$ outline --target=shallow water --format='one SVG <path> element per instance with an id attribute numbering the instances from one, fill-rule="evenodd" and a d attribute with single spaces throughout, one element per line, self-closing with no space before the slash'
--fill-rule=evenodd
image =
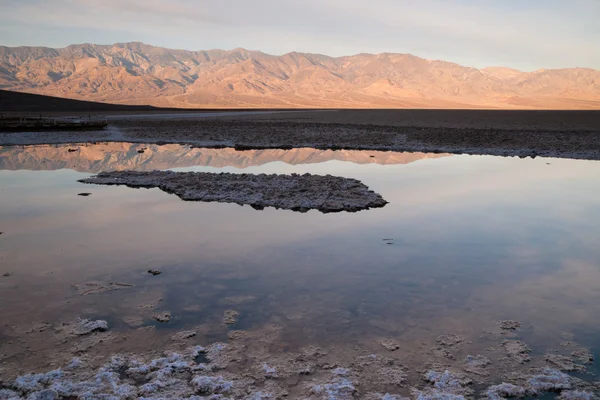
<path id="1" fill-rule="evenodd" d="M 11 276 L 0 278 L 0 335 L 14 335 L 15 327 L 82 316 L 107 319 L 116 332 L 132 330 L 121 318 L 140 315 L 145 326 L 157 326 L 156 335 L 202 326 L 204 341 L 226 340 L 228 329 L 253 330 L 273 323 L 283 328 L 280 342 L 271 344 L 276 351 L 292 351 L 308 344 L 363 346 L 383 337 L 392 337 L 418 352 L 418 345 L 450 332 L 463 335 L 482 349 L 490 345 L 484 331 L 502 319 L 513 319 L 524 323 L 519 335 L 539 355 L 567 338 L 598 351 L 600 304 L 600 251 L 599 162 L 539 158 L 535 159 L 302 149 L 235 152 L 231 149 L 194 149 L 190 147 L 114 144 L 14 147 L 0 148 L 0 273 L 11 272 Z M 232 204 L 186 202 L 158 190 L 84 185 L 76 181 L 102 169 L 157 169 L 192 171 L 331 174 L 359 179 L 390 202 L 384 208 L 352 213 L 324 214 L 314 211 L 303 214 L 271 209 L 260 211 Z M 72 285 L 92 280 L 130 283 L 136 287 L 81 297 Z M 170 311 L 173 319 L 165 325 L 155 321 L 139 307 L 162 297 L 158 310 Z M 238 310 L 239 320 L 228 328 L 220 323 L 224 310 Z M 164 273 L 152 277 L 146 271 L 152 267 Z M 76 196 L 81 192 L 91 192 L 89 197 Z"/>

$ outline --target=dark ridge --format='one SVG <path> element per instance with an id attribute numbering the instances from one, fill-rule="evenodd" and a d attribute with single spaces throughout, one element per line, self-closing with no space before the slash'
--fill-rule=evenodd
<path id="1" fill-rule="evenodd" d="M 103 103 L 71 99 L 5 90 L 0 89 L 0 114 L 5 113 L 78 113 L 101 112 L 179 112 L 187 113 L 192 112 L 242 111 L 293 111 L 295 108 L 165 108 L 146 105 L 130 105 Z M 302 108 L 301 111 L 320 110 L 324 110 L 324 108 Z"/>
<path id="2" fill-rule="evenodd" d="M 118 111 L 153 111 L 162 109 L 150 106 L 142 106 L 122 105 L 84 101 L 34 94 L 17 92 L 4 90 L 0 90 L 0 113 L 17 112 L 93 112 Z"/>

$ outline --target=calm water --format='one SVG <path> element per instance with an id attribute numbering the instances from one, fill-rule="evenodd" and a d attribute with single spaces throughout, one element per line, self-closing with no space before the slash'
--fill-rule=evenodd
<path id="1" fill-rule="evenodd" d="M 120 318 L 139 314 L 139 305 L 157 296 L 164 298 L 158 309 L 172 312 L 172 322 L 158 325 L 160 333 L 205 324 L 218 326 L 225 310 L 234 309 L 241 314 L 233 329 L 251 329 L 276 322 L 284 326 L 285 346 L 339 342 L 359 343 L 371 337 L 393 336 L 411 343 L 451 331 L 476 338 L 483 327 L 507 318 L 523 322 L 523 334 L 535 352 L 543 352 L 545 344 L 559 342 L 566 334 L 596 351 L 600 332 L 600 163 L 587 161 L 363 152 L 326 152 L 309 149 L 247 152 L 123 144 L 0 148 L 0 272 L 10 272 L 12 276 L 0 278 L 0 320 L 16 325 L 80 314 L 108 319 L 118 331 L 130 329 Z M 319 173 L 358 178 L 390 202 L 385 208 L 352 213 L 323 214 L 313 210 L 305 214 L 271 209 L 260 211 L 232 204 L 186 202 L 158 190 L 83 185 L 76 181 L 97 170 L 126 168 L 261 173 Z M 131 283 L 135 288 L 80 297 L 72 284 L 90 280 Z M 155 278 L 145 272 L 152 267 L 164 272 Z M 157 325 L 146 315 L 142 315 L 145 325 Z M 81 192 L 92 192 L 90 197 L 76 196 Z M 216 330 L 211 338 L 225 333 Z"/>

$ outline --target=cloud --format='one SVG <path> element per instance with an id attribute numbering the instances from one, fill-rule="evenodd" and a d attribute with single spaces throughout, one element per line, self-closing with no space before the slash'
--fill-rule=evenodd
<path id="1" fill-rule="evenodd" d="M 422 0 L 306 0 L 302 2 L 278 0 L 71 0 L 25 1 L 7 0 L 0 5 L 0 40 L 10 45 L 20 44 L 20 38 L 39 45 L 64 45 L 83 41 L 101 43 L 116 41 L 138 40 L 167 47 L 193 49 L 248 47 L 278 54 L 296 50 L 324 53 L 336 56 L 364 52 L 415 52 L 424 57 L 450 60 L 479 67 L 498 64 L 528 69 L 577 66 L 600 67 L 600 54 L 596 50 L 600 37 L 600 29 L 594 18 L 600 14 L 600 2 L 590 0 L 560 1 L 509 0 L 497 1 L 465 0 L 456 1 Z"/>

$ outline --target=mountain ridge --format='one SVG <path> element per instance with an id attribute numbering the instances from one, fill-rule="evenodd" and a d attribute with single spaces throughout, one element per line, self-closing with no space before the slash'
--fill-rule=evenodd
<path id="1" fill-rule="evenodd" d="M 185 108 L 215 107 L 305 108 L 499 108 L 600 109 L 600 71 L 587 68 L 542 69 L 529 72 L 498 66 L 479 69 L 441 60 L 429 60 L 410 54 L 398 53 L 360 54 L 338 57 L 310 53 L 292 52 L 281 55 L 271 55 L 260 51 L 238 48 L 231 50 L 181 50 L 158 47 L 138 42 L 103 45 L 86 43 L 59 48 L 36 46 L 0 47 L 0 89 L 77 99 L 122 104 Z"/>

